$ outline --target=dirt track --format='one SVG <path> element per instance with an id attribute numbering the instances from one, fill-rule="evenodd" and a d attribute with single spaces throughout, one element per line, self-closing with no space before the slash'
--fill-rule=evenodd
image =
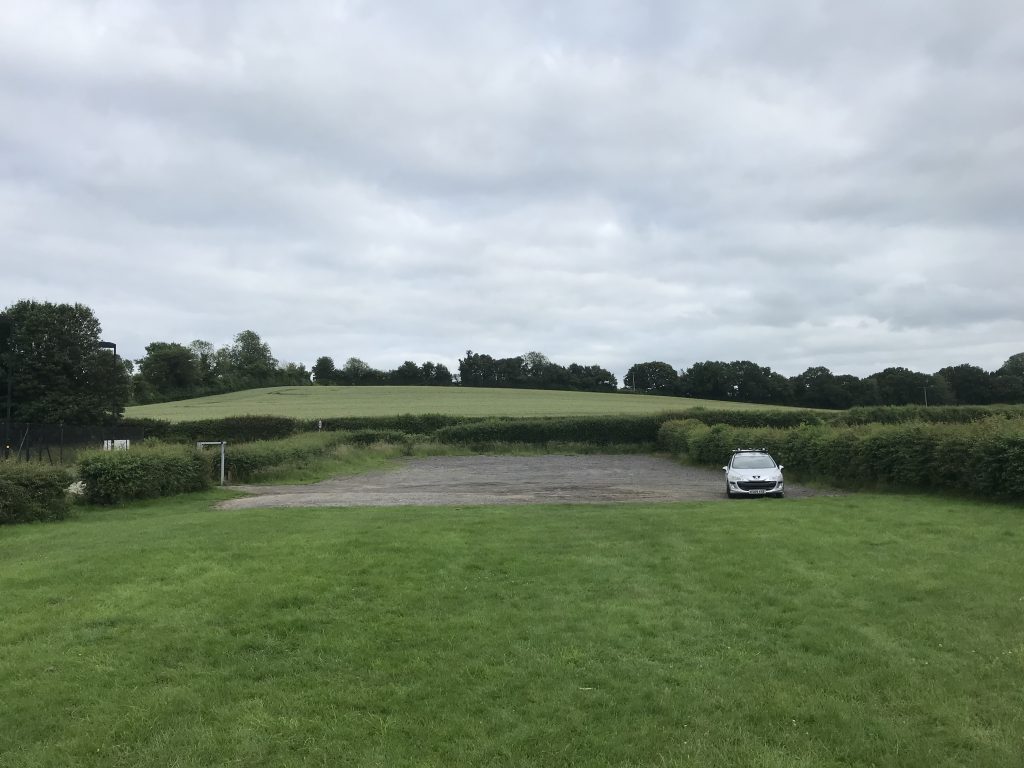
<path id="1" fill-rule="evenodd" d="M 683 466 L 669 460 L 648 456 L 587 455 L 579 456 L 519 456 L 434 457 L 408 460 L 397 469 L 329 480 L 310 485 L 270 486 L 233 486 L 253 495 L 220 503 L 221 508 L 426 505 L 430 506 L 497 505 L 537 503 L 599 503 L 603 502 L 724 500 L 724 479 L 722 471 Z M 813 489 L 787 484 L 787 497 L 822 495 Z"/>

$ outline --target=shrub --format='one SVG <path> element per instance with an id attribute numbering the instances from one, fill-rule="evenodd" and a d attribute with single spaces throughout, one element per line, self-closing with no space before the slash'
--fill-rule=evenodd
<path id="1" fill-rule="evenodd" d="M 704 422 L 694 419 L 684 419 L 664 422 L 659 429 L 657 441 L 660 447 L 676 455 L 689 454 L 689 441 L 706 432 L 710 429 Z"/>
<path id="2" fill-rule="evenodd" d="M 192 448 L 180 446 L 139 446 L 127 451 L 89 452 L 79 460 L 79 477 L 85 484 L 85 496 L 88 501 L 99 504 L 111 504 L 129 500 L 164 496 L 203 489 L 211 484 L 210 465 L 203 454 Z"/>
<path id="3" fill-rule="evenodd" d="M 226 474 L 231 482 L 244 482 L 252 480 L 261 472 L 290 463 L 304 462 L 325 454 L 336 445 L 345 441 L 346 433 L 307 433 L 284 439 L 244 443 L 233 445 L 229 443 L 226 450 Z M 210 451 L 208 468 L 212 472 L 219 472 L 219 452 Z"/>
<path id="4" fill-rule="evenodd" d="M 365 446 L 371 445 L 377 443 L 385 443 L 404 444 L 408 443 L 410 439 L 409 435 L 399 430 L 387 429 L 364 429 L 351 432 L 344 435 L 344 442 L 354 445 Z"/>
<path id="5" fill-rule="evenodd" d="M 65 468 L 12 461 L 0 461 L 0 524 L 57 520 L 64 519 L 68 514 L 70 506 L 68 501 L 67 488 L 73 480 L 72 474 Z"/>

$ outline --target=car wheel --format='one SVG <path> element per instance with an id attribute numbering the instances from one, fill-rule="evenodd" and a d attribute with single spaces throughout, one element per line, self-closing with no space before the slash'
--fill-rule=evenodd
<path id="1" fill-rule="evenodd" d="M 726 494 L 727 498 L 731 499 L 735 497 L 727 484 L 726 489 Z"/>

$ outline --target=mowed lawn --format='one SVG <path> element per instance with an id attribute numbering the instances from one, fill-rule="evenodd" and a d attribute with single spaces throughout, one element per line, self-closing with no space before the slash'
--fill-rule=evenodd
<path id="1" fill-rule="evenodd" d="M 70 522 L 0 528 L 0 766 L 716 766 L 1015 766 L 1024 754 L 1024 523 L 1020 508 L 919 497 L 877 496 L 652 505 L 215 511 L 214 492 L 114 510 L 86 511 Z"/>
<path id="2" fill-rule="evenodd" d="M 697 406 L 712 408 L 772 408 L 761 405 L 618 393 L 597 393 L 533 390 L 448 387 L 384 386 L 349 387 L 332 386 L 264 388 L 181 401 L 129 407 L 125 415 L 134 418 L 148 417 L 176 421 L 208 419 L 242 415 L 272 415 L 311 419 L 351 416 L 383 416 L 401 414 L 449 414 L 471 416 L 541 416 L 642 414 L 681 410 Z"/>

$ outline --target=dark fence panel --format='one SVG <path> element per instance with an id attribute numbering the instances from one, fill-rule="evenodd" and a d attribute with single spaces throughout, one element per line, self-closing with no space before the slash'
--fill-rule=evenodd
<path id="1" fill-rule="evenodd" d="M 26 461 L 39 461 L 54 464 L 72 461 L 75 453 L 82 448 L 102 448 L 107 440 L 120 440 L 141 441 L 146 435 L 142 426 L 116 424 L 108 425 L 76 425 L 13 423 L 0 453 L 3 458 L 20 459 Z M 6 435 L 6 425 L 0 422 L 0 429 Z"/>

